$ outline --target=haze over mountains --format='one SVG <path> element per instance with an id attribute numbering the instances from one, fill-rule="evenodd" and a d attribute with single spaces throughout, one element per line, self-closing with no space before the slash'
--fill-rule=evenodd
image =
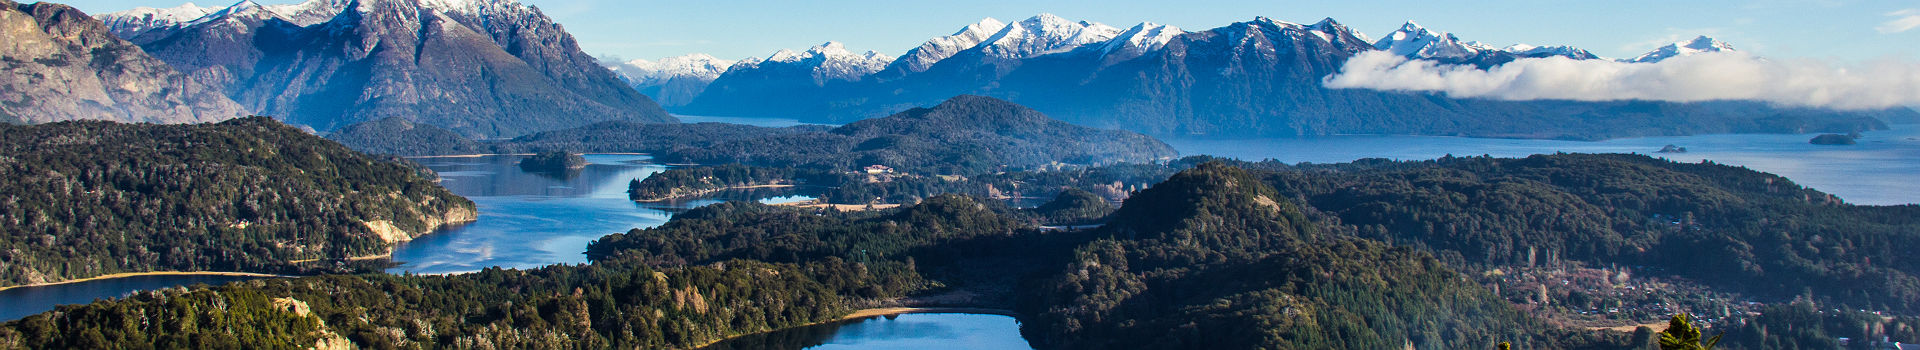
<path id="1" fill-rule="evenodd" d="M 190 4 L 177 9 L 141 9 L 99 16 L 116 32 L 205 85 L 217 86 L 251 111 L 324 131 L 359 122 L 397 116 L 444 127 L 473 137 L 503 137 L 611 120 L 674 122 L 652 100 L 631 89 L 580 49 L 572 37 L 538 9 L 512 1 L 390 0 L 313 0 L 299 4 L 268 6 L 246 1 L 183 22 L 200 8 Z"/>
<path id="2" fill-rule="evenodd" d="M 1330 89 L 1326 81 L 1341 74 L 1350 58 L 1370 52 L 1385 52 L 1409 59 L 1486 69 L 1518 60 L 1557 57 L 1580 61 L 1616 62 L 1576 47 L 1516 44 L 1501 49 L 1410 23 L 1376 41 L 1331 19 L 1308 25 L 1262 18 L 1198 32 L 1146 22 L 1127 29 L 1043 14 L 1013 24 L 987 19 L 909 50 L 886 68 L 864 77 L 807 68 L 860 65 L 871 57 L 777 69 L 730 69 L 716 75 L 707 70 L 675 87 L 674 112 L 693 115 L 774 116 L 840 124 L 933 103 L 961 93 L 1004 98 L 1081 125 L 1126 129 L 1163 136 L 1284 136 L 1338 134 L 1414 134 L 1589 139 L 1627 136 L 1743 132 L 1800 132 L 1880 128 L 1884 122 L 1908 120 L 1916 115 L 1909 109 L 1879 107 L 1837 111 L 1814 107 L 1779 106 L 1758 101 L 1662 102 L 1640 98 L 1582 102 L 1559 99 L 1516 101 L 1461 98 L 1425 91 L 1406 92 L 1366 85 Z M 1706 52 L 1733 51 L 1731 46 L 1702 36 L 1701 43 L 1679 43 L 1624 62 L 1649 63 Z M 688 90 L 702 91 L 687 102 Z M 700 89 L 695 82 L 710 80 L 710 85 Z"/>

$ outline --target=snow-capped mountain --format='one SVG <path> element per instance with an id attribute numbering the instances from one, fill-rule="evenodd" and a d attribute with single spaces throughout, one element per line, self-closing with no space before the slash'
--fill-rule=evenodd
<path id="1" fill-rule="evenodd" d="M 953 34 L 934 38 L 913 49 L 909 50 L 895 61 L 889 69 L 895 69 L 908 73 L 916 73 L 925 71 L 935 63 L 948 58 L 959 52 L 975 47 L 1009 26 L 1005 23 L 993 18 L 987 18 L 965 27 Z"/>
<path id="2" fill-rule="evenodd" d="M 736 61 L 720 59 L 706 54 L 690 54 L 682 56 L 664 58 L 657 61 L 639 59 L 613 64 L 609 67 L 640 92 L 651 97 L 664 106 L 676 106 L 684 104 L 705 90 L 706 86 L 732 66 Z"/>
<path id="3" fill-rule="evenodd" d="M 1148 22 L 1144 22 L 1128 29 L 1102 45 L 1101 50 L 1105 64 L 1129 60 L 1160 49 L 1174 38 L 1187 32 L 1176 27 Z"/>
<path id="4" fill-rule="evenodd" d="M 674 78 L 692 78 L 710 80 L 716 78 L 736 61 L 720 59 L 710 55 L 697 53 L 687 55 L 663 58 L 657 61 L 638 59 L 623 62 L 612 67 L 634 85 L 657 85 Z"/>
<path id="5" fill-rule="evenodd" d="M 1493 47 L 1477 42 L 1461 40 L 1449 33 L 1429 30 L 1412 21 L 1408 21 L 1399 29 L 1374 43 L 1375 48 L 1410 58 L 1457 60 L 1471 59 L 1487 51 L 1496 51 Z"/>
<path id="6" fill-rule="evenodd" d="M 123 38 L 130 38 L 141 32 L 156 28 L 172 26 L 195 20 L 220 10 L 220 8 L 199 6 L 191 1 L 180 6 L 169 8 L 138 7 L 130 10 L 102 14 L 94 16 L 105 23 L 112 33 Z"/>
<path id="7" fill-rule="evenodd" d="M 785 49 L 780 50 L 765 59 L 754 62 L 745 61 L 735 64 L 735 68 L 745 65 L 761 68 L 769 66 L 780 66 L 807 71 L 816 86 L 834 80 L 855 81 L 886 68 L 893 61 L 893 57 L 874 51 L 858 54 L 846 50 L 843 43 L 830 41 L 801 52 Z"/>
<path id="8" fill-rule="evenodd" d="M 1537 46 L 1525 44 L 1514 44 L 1500 50 L 1522 57 L 1533 58 L 1540 58 L 1558 56 L 1579 60 L 1594 59 L 1602 59 L 1602 58 L 1586 50 L 1571 46 L 1562 45 L 1558 46 Z"/>
<path id="9" fill-rule="evenodd" d="M 1729 52 L 1738 51 L 1730 44 L 1705 36 L 1700 36 L 1689 41 L 1678 42 L 1666 45 L 1638 57 L 1626 60 L 1627 62 L 1640 63 L 1652 63 L 1675 57 L 1679 57 L 1712 52 Z"/>
<path id="10" fill-rule="evenodd" d="M 1069 51 L 1084 45 L 1106 42 L 1122 34 L 1120 29 L 1102 24 L 1084 21 L 1075 22 L 1050 14 L 1043 13 L 1006 27 L 974 48 L 981 51 L 986 57 L 1004 60 L 1016 60 L 1045 54 Z"/>
<path id="11" fill-rule="evenodd" d="M 294 4 L 270 5 L 264 6 L 269 10 L 275 13 L 282 19 L 302 27 L 326 22 L 352 4 L 352 0 L 308 0 L 303 2 Z"/>
<path id="12" fill-rule="evenodd" d="M 180 25 L 142 32 L 130 41 L 201 83 L 223 89 L 225 94 L 254 112 L 325 131 L 360 122 L 395 117 L 450 129 L 474 137 L 506 137 L 609 120 L 674 122 L 653 100 L 636 91 L 580 49 L 573 37 L 536 8 L 511 0 L 310 0 L 300 4 L 265 6 L 247 0 Z"/>
<path id="13" fill-rule="evenodd" d="M 310 0 L 294 4 L 264 5 L 245 0 L 223 8 L 202 7 L 190 2 L 177 7 L 161 9 L 142 7 L 125 11 L 102 14 L 95 17 L 105 22 L 115 35 L 131 40 L 151 30 L 172 30 L 216 20 L 231 19 L 244 21 L 253 20 L 278 19 L 299 26 L 307 26 L 325 22 L 343 10 L 353 0 Z"/>

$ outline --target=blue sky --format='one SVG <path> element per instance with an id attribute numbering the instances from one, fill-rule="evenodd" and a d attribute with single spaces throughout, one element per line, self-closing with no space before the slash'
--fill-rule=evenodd
<path id="1" fill-rule="evenodd" d="M 1497 46 L 1519 43 L 1578 46 L 1607 57 L 1632 57 L 1665 43 L 1704 34 L 1732 43 L 1740 49 L 1769 57 L 1832 59 L 1854 62 L 1891 58 L 1909 61 L 1920 55 L 1920 2 L 1823 0 L 1675 1 L 1622 0 L 1618 1 L 1501 0 L 1461 2 L 1437 1 L 1396 1 L 1357 3 L 1345 1 L 1084 1 L 984 0 L 955 1 L 839 0 L 794 1 L 788 0 L 521 0 L 539 7 L 574 34 L 588 53 L 599 56 L 650 59 L 699 52 L 730 59 L 767 55 L 781 48 L 801 49 L 830 40 L 844 42 L 850 50 L 899 54 L 929 38 L 949 33 L 987 16 L 1010 22 L 1045 12 L 1076 20 L 1087 20 L 1124 28 L 1143 21 L 1174 25 L 1195 32 L 1261 16 L 1307 24 L 1328 16 L 1376 38 L 1413 19 L 1427 27 Z M 118 11 L 138 6 L 171 7 L 179 2 L 142 0 L 68 0 L 70 4 L 92 13 Z M 292 3 L 288 0 L 266 0 L 261 3 Z"/>

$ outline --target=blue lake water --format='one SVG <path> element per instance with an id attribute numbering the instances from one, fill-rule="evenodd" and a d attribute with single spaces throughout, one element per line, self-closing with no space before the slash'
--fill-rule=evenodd
<path id="1" fill-rule="evenodd" d="M 757 349 L 780 350 L 806 349 L 815 350 L 941 349 L 1032 349 L 1031 345 L 1019 334 L 1019 324 L 1013 317 L 997 315 L 948 313 L 929 313 L 925 314 L 908 314 L 891 317 L 874 317 L 784 330 L 741 337 L 712 345 L 702 350 L 736 350 Z"/>
<path id="2" fill-rule="evenodd" d="M 494 156 L 459 158 L 419 158 L 413 160 L 440 173 L 442 186 L 475 202 L 480 214 L 475 222 L 421 237 L 396 248 L 392 259 L 403 264 L 388 271 L 394 273 L 440 274 L 476 271 L 489 267 L 530 268 L 556 264 L 586 263 L 584 252 L 586 244 L 605 235 L 660 225 L 672 215 L 663 208 L 648 207 L 629 200 L 626 193 L 629 181 L 663 171 L 666 167 L 648 163 L 649 157 L 641 155 L 586 155 L 589 166 L 567 174 L 534 173 L 522 171 L 517 166 L 518 156 Z"/>
<path id="3" fill-rule="evenodd" d="M 1400 160 L 1426 160 L 1448 155 L 1514 157 L 1560 152 L 1577 153 L 1638 153 L 1683 162 L 1710 160 L 1717 163 L 1742 166 L 1784 176 L 1802 185 L 1836 195 L 1853 204 L 1884 205 L 1920 203 L 1920 125 L 1898 125 L 1891 131 L 1865 132 L 1857 145 L 1845 146 L 1812 145 L 1808 142 L 1814 135 L 1731 134 L 1617 139 L 1598 142 L 1417 136 L 1341 136 L 1228 140 L 1186 139 L 1164 139 L 1183 154 L 1205 154 L 1250 160 L 1273 159 L 1285 162 L 1340 163 L 1363 158 L 1386 158 Z M 1668 144 L 1688 148 L 1688 153 L 1656 153 Z"/>

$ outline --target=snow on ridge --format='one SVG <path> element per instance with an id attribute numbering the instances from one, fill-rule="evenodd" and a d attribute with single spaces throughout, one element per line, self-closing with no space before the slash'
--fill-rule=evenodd
<path id="1" fill-rule="evenodd" d="M 634 84 L 640 86 L 648 86 L 664 84 L 671 79 L 680 78 L 693 78 L 708 81 L 715 79 L 736 63 L 736 61 L 721 59 L 705 54 L 696 53 L 680 56 L 668 57 L 653 61 L 637 59 L 613 65 L 612 69 L 626 77 Z"/>
<path id="2" fill-rule="evenodd" d="M 1149 22 L 1143 22 L 1127 30 L 1105 44 L 1101 49 L 1102 54 L 1106 56 L 1107 63 L 1117 62 L 1139 57 L 1162 48 L 1174 38 L 1187 32 L 1177 27 Z"/>
<path id="3" fill-rule="evenodd" d="M 1414 21 L 1408 21 L 1398 30 L 1375 42 L 1374 47 L 1400 56 L 1411 58 L 1465 59 L 1475 57 L 1483 51 L 1497 50 L 1490 46 L 1472 41 L 1463 41 L 1451 33 L 1430 30 L 1421 26 Z"/>
<path id="4" fill-rule="evenodd" d="M 1639 63 L 1649 63 L 1662 61 L 1670 58 L 1688 56 L 1697 54 L 1717 52 L 1734 52 L 1739 51 L 1730 44 L 1702 35 L 1688 41 L 1671 43 L 1632 59 L 1625 60 L 1626 62 Z"/>
<path id="5" fill-rule="evenodd" d="M 1084 45 L 1103 42 L 1113 39 L 1121 33 L 1120 29 L 1102 24 L 1085 21 L 1074 22 L 1049 13 L 1043 13 L 1017 23 L 1011 24 L 983 42 L 976 48 L 980 49 L 990 57 L 1007 60 L 1016 60 L 1046 54 L 1069 51 Z"/>
<path id="6" fill-rule="evenodd" d="M 196 20 L 216 12 L 219 8 L 199 6 L 191 1 L 179 6 L 168 8 L 138 7 L 129 10 L 102 14 L 95 17 L 105 23 L 114 34 L 124 37 L 131 37 L 138 33 L 153 29 L 177 25 Z"/>
<path id="7" fill-rule="evenodd" d="M 918 47 L 910 50 L 895 61 L 894 65 L 898 65 L 908 72 L 922 72 L 928 69 L 934 64 L 962 51 L 975 47 L 1006 28 L 1008 24 L 990 17 L 969 25 L 950 35 L 932 38 Z"/>

